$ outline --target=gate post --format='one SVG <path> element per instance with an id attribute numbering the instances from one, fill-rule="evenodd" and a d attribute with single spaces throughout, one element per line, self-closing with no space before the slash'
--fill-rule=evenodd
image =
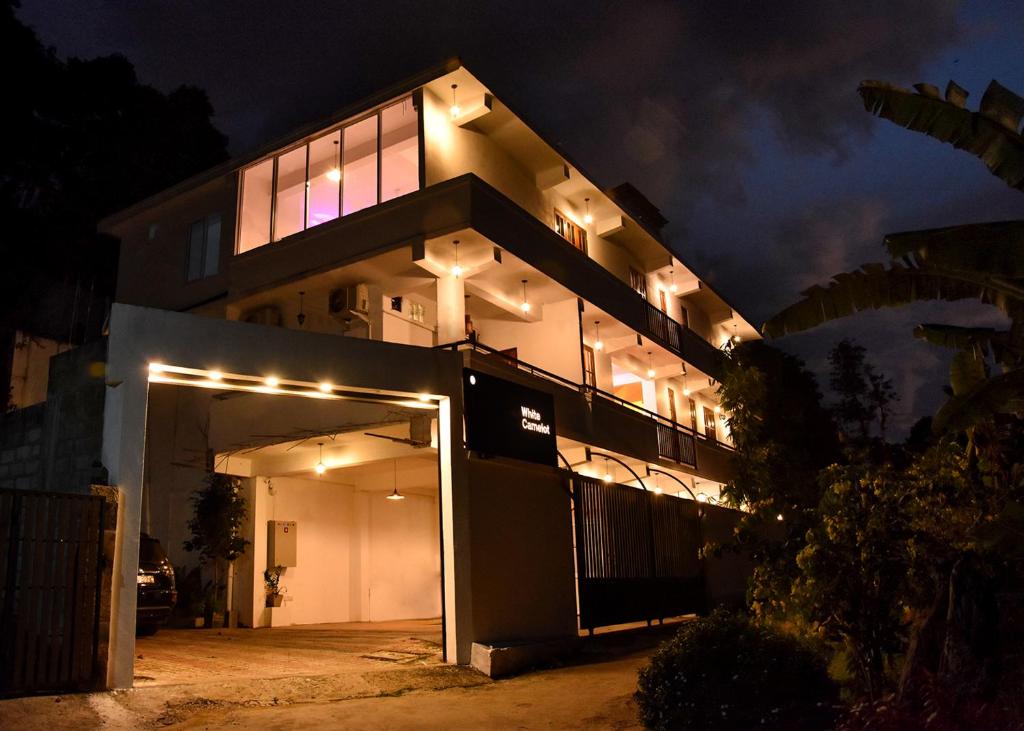
<path id="1" fill-rule="evenodd" d="M 97 620 L 94 656 L 94 688 L 99 691 L 107 687 L 113 584 L 113 572 L 114 562 L 121 536 L 117 530 L 118 523 L 119 491 L 116 486 L 100 485 L 90 485 L 90 494 L 104 498 L 104 507 L 102 514 L 99 577 L 97 589 Z"/>

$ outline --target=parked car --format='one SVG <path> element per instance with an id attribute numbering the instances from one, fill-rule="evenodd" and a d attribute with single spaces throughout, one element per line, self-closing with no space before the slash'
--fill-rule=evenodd
<path id="1" fill-rule="evenodd" d="M 139 561 L 137 584 L 137 607 L 136 628 L 137 634 L 146 635 L 155 633 L 160 626 L 166 623 L 177 600 L 177 593 L 173 568 L 162 546 L 158 540 L 143 533 L 140 536 Z"/>

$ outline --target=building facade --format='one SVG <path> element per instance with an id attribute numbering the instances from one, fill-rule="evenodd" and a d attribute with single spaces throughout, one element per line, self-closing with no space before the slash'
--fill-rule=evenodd
<path id="1" fill-rule="evenodd" d="M 117 297 L 110 319 L 102 464 L 122 491 L 123 537 L 111 648 L 111 686 L 130 685 L 134 628 L 134 584 L 139 530 L 162 540 L 176 565 L 196 560 L 183 550 L 191 495 L 211 471 L 238 476 L 247 500 L 247 552 L 235 564 L 229 609 L 251 627 L 442 616 L 447 660 L 468 664 L 476 646 L 554 641 L 598 624 L 669 616 L 684 605 L 607 611 L 630 571 L 612 566 L 613 540 L 588 533 L 596 511 L 626 510 L 583 500 L 585 490 L 630 489 L 650 503 L 659 498 L 681 517 L 713 509 L 729 473 L 730 435 L 716 395 L 727 345 L 757 332 L 662 241 L 663 216 L 630 185 L 601 189 L 459 62 L 450 62 L 252 154 L 210 171 L 103 222 L 104 230 L 122 241 Z M 283 602 L 268 607 L 263 571 L 282 565 Z M 295 540 L 295 553 L 280 554 L 282 525 Z M 650 579 L 667 580 L 672 572 L 654 567 Z M 603 545 L 583 566 L 585 549 Z"/>

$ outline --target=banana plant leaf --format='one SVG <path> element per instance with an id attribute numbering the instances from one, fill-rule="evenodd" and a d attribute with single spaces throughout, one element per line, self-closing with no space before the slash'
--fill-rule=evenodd
<path id="1" fill-rule="evenodd" d="M 1024 354 L 1012 346 L 1009 332 L 992 328 L 970 327 L 942 324 L 929 323 L 917 326 L 913 332 L 915 337 L 938 346 L 960 350 L 976 348 L 986 354 L 990 354 L 997 362 L 1005 364 L 1018 364 Z"/>
<path id="2" fill-rule="evenodd" d="M 919 268 L 908 262 L 895 262 L 888 268 L 879 263 L 863 265 L 859 270 L 836 275 L 825 287 L 815 285 L 802 292 L 803 299 L 788 307 L 768 320 L 763 327 L 764 335 L 774 338 L 807 330 L 827 322 L 849 316 L 861 311 L 902 306 L 911 303 L 934 300 L 956 301 L 966 299 L 976 299 L 997 307 L 1005 313 L 1019 312 L 1024 304 L 1024 298 L 1019 298 L 1012 289 L 1008 291 L 997 283 L 974 275 Z"/>
<path id="3" fill-rule="evenodd" d="M 952 81 L 947 88 L 945 99 L 940 98 L 937 89 L 932 85 L 918 84 L 915 92 L 882 81 L 863 81 L 858 90 L 869 112 L 909 129 L 923 133 L 968 152 L 982 160 L 992 173 L 1014 188 L 1024 190 L 1024 139 L 1019 132 L 1021 115 L 1024 111 L 1024 100 L 995 81 L 991 82 L 983 97 L 980 110 L 976 112 L 964 108 L 967 93 Z"/>
<path id="4" fill-rule="evenodd" d="M 932 426 L 933 432 L 940 434 L 947 431 L 961 432 L 967 430 L 997 413 L 1019 413 L 1024 406 L 1024 368 L 1020 368 L 984 379 L 962 393 L 956 394 L 943 405 L 933 419 Z"/>
<path id="5" fill-rule="evenodd" d="M 909 258 L 918 266 L 981 273 L 994 277 L 1012 280 L 1024 278 L 1024 221 L 1009 221 L 962 225 L 943 228 L 888 234 L 883 241 L 892 258 Z"/>

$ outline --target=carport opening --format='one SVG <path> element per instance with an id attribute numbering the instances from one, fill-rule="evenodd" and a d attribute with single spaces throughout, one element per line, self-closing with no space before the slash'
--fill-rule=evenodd
<path id="1" fill-rule="evenodd" d="M 248 544 L 244 554 L 233 564 L 228 608 L 241 628 L 296 627 L 333 632 L 379 622 L 382 629 L 408 619 L 441 642 L 442 606 L 437 400 L 367 394 L 340 398 L 301 398 L 269 388 L 237 390 L 222 387 L 230 378 L 189 383 L 151 378 L 147 415 L 142 530 L 160 541 L 180 577 L 199 564 L 198 556 L 185 550 L 192 496 L 212 471 L 237 476 L 248 507 L 243 530 Z M 264 571 L 275 568 L 268 540 L 274 526 L 285 522 L 295 540 L 294 560 L 280 572 L 281 605 L 269 607 Z M 178 607 L 169 626 L 181 628 L 192 623 L 188 607 Z M 207 582 L 213 573 L 204 567 L 202 579 Z"/>

